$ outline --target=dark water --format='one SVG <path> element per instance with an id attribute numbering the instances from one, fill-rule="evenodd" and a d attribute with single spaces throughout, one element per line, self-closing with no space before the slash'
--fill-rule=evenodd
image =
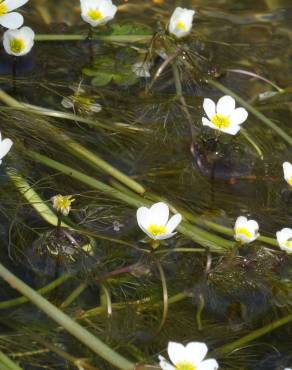
<path id="1" fill-rule="evenodd" d="M 164 352 L 169 340 L 186 343 L 192 341 L 206 342 L 222 369 L 282 369 L 292 366 L 290 322 L 222 354 L 219 348 L 288 315 L 292 305 L 292 259 L 277 247 L 275 232 L 291 224 L 291 193 L 283 177 L 282 162 L 291 160 L 291 145 L 252 113 L 243 125 L 246 134 L 216 136 L 214 131 L 201 125 L 203 97 L 216 100 L 225 94 L 205 81 L 212 78 L 244 99 L 291 136 L 292 97 L 292 4 L 288 1 L 224 1 L 156 1 L 117 2 L 121 8 L 111 25 L 121 25 L 112 32 L 103 29 L 103 35 L 149 35 L 144 42 L 86 40 L 72 41 L 37 41 L 31 53 L 15 62 L 1 51 L 0 62 L 1 88 L 18 101 L 48 109 L 45 113 L 35 112 L 27 106 L 21 110 L 1 105 L 1 134 L 14 140 L 14 147 L 1 166 L 1 262 L 32 287 L 38 289 L 68 273 L 72 277 L 45 296 L 52 302 L 134 363 L 156 364 L 158 353 Z M 24 369 L 72 369 L 77 368 L 63 356 L 48 348 L 46 341 L 77 358 L 84 358 L 98 369 L 112 368 L 60 328 L 30 304 L 1 307 L 1 326 L 0 349 Z M 179 232 L 153 253 L 136 223 L 136 207 L 125 199 L 118 199 L 87 182 L 83 182 L 29 155 L 29 150 L 43 155 L 104 183 L 141 203 L 139 196 L 97 165 L 94 156 L 100 157 L 147 189 L 141 200 L 152 203 L 162 198 L 182 211 L 192 225 L 208 231 L 215 242 L 207 247 L 198 241 L 196 231 L 192 238 Z M 39 34 L 70 34 L 87 35 L 88 29 L 79 19 L 78 2 L 34 0 L 25 9 L 26 23 Z M 67 222 L 75 230 L 56 243 L 55 228 L 43 219 L 24 196 L 11 180 L 10 172 L 16 171 L 50 208 L 50 198 L 56 194 L 74 194 L 75 201 Z M 163 30 L 174 8 L 180 5 L 196 9 L 192 35 L 179 45 L 164 39 Z M 259 221 L 262 239 L 236 250 L 232 234 L 233 224 L 240 214 Z M 178 98 L 171 63 L 167 65 L 159 77 L 154 77 L 162 63 L 161 51 L 167 45 L 173 53 L 182 47 L 190 57 L 186 63 L 184 53 L 177 53 L 176 61 L 188 114 Z M 151 63 L 151 78 L 138 78 L 132 71 L 132 64 L 148 59 Z M 19 296 L 2 281 L 0 293 L 2 302 Z M 75 95 L 74 111 L 62 107 L 62 98 L 71 98 Z M 86 158 L 72 146 L 72 140 L 91 152 Z M 81 284 L 82 292 L 71 302 L 66 302 L 67 297 Z M 159 265 L 164 273 L 168 296 L 163 306 L 162 274 Z M 101 105 L 101 112 L 92 111 L 92 103 Z M 283 90 L 273 96 L 278 89 L 258 76 L 270 81 Z M 72 248 L 70 236 L 76 238 L 78 247 Z M 14 62 L 16 73 L 14 80 L 11 75 Z M 222 232 L 216 225 L 226 226 Z M 151 34 L 159 35 L 151 40 Z"/>

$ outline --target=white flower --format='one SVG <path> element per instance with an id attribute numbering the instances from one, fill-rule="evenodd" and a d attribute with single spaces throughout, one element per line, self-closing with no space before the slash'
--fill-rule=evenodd
<path id="1" fill-rule="evenodd" d="M 33 30 L 29 27 L 23 27 L 16 30 L 8 30 L 4 32 L 3 39 L 3 45 L 6 52 L 11 55 L 17 56 L 21 56 L 25 55 L 30 52 L 34 44 L 34 40 L 35 34 Z"/>
<path id="2" fill-rule="evenodd" d="M 179 7 L 177 7 L 174 11 L 170 19 L 169 24 L 169 33 L 172 34 L 178 38 L 181 38 L 188 35 L 191 31 L 192 27 L 193 17 L 195 13 L 195 11 Z"/>
<path id="3" fill-rule="evenodd" d="M 53 208 L 57 210 L 57 212 L 61 213 L 62 215 L 67 216 L 69 213 L 71 209 L 71 205 L 75 200 L 72 195 L 64 196 L 63 196 L 60 194 L 59 194 L 52 197 L 51 200 L 53 204 Z"/>
<path id="4" fill-rule="evenodd" d="M 155 240 L 161 240 L 169 238 L 176 234 L 172 231 L 174 231 L 181 221 L 183 217 L 179 214 L 176 214 L 169 219 L 169 207 L 163 202 L 153 204 L 150 208 L 140 207 L 137 211 L 137 221 L 140 228 L 151 238 Z"/>
<path id="5" fill-rule="evenodd" d="M 277 232 L 276 235 L 278 243 L 280 248 L 288 253 L 292 253 L 292 229 L 290 228 L 283 228 L 283 229 Z"/>
<path id="6" fill-rule="evenodd" d="M 284 177 L 288 184 L 292 187 L 292 164 L 288 162 L 284 162 L 283 165 L 283 167 Z"/>
<path id="7" fill-rule="evenodd" d="M 234 230 L 234 234 L 235 232 L 234 238 L 238 241 L 244 244 L 249 243 L 255 240 L 260 235 L 258 231 L 259 227 L 258 223 L 254 220 L 249 220 L 245 217 L 243 216 L 239 216 L 236 221 L 235 223 Z"/>
<path id="8" fill-rule="evenodd" d="M 151 63 L 147 62 L 138 62 L 134 64 L 133 63 L 132 70 L 136 75 L 138 77 L 142 77 L 147 78 L 151 77 L 150 71 L 149 70 L 151 67 Z"/>
<path id="9" fill-rule="evenodd" d="M 109 21 L 114 18 L 117 10 L 117 6 L 113 5 L 111 0 L 80 0 L 81 10 L 81 16 L 83 20 L 89 24 L 94 27 L 105 24 Z"/>
<path id="10" fill-rule="evenodd" d="M 163 356 L 159 356 L 160 363 L 160 367 L 164 370 L 175 370 L 173 369 L 182 370 L 217 370 L 219 366 L 215 359 L 210 359 L 204 360 L 205 357 L 208 351 L 208 347 L 205 343 L 197 342 L 190 342 L 185 346 L 179 343 L 173 342 L 169 342 L 168 347 L 168 355 L 172 363 L 171 365 Z"/>
<path id="11" fill-rule="evenodd" d="M 1 133 L 0 131 L 0 165 L 2 162 L 2 158 L 6 156 L 6 155 L 10 150 L 13 144 L 12 140 L 7 138 L 3 140 L 2 141 Z"/>
<path id="12" fill-rule="evenodd" d="M 208 118 L 203 117 L 202 122 L 204 126 L 208 126 L 214 129 L 216 129 L 229 134 L 234 135 L 240 130 L 240 125 L 246 120 L 248 116 L 248 112 L 243 108 L 235 108 L 235 100 L 230 96 L 227 95 L 220 98 L 217 105 L 210 99 L 204 99 L 203 107 Z"/>
<path id="13" fill-rule="evenodd" d="M 23 23 L 23 17 L 20 13 L 16 12 L 11 12 L 14 10 L 20 7 L 28 2 L 28 0 L 0 0 L 0 25 L 6 28 L 11 29 L 15 29 L 21 27 Z"/>

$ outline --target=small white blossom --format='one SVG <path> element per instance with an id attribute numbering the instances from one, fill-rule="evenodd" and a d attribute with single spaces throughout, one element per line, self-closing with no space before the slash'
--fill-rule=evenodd
<path id="1" fill-rule="evenodd" d="M 138 62 L 134 64 L 133 63 L 132 70 L 136 75 L 138 77 L 142 77 L 147 78 L 151 77 L 150 71 L 151 65 L 151 63 L 147 62 Z"/>
<path id="2" fill-rule="evenodd" d="M 291 187 L 292 187 L 292 164 L 288 162 L 284 162 L 283 165 L 284 178 Z"/>
<path id="3" fill-rule="evenodd" d="M 2 158 L 4 158 L 10 150 L 13 144 L 12 140 L 8 138 L 2 140 L 1 131 L 0 134 L 0 165 L 2 162 Z"/>
<path id="4" fill-rule="evenodd" d="M 137 221 L 140 228 L 151 238 L 155 240 L 160 240 L 167 239 L 175 235 L 174 231 L 181 221 L 183 217 L 178 213 L 173 216 L 169 220 L 169 207 L 163 202 L 153 204 L 150 208 L 144 207 L 140 207 L 137 211 Z"/>
<path id="5" fill-rule="evenodd" d="M 23 17 L 20 13 L 12 11 L 20 7 L 28 2 L 28 0 L 3 0 L 5 1 L 0 0 L 0 25 L 6 28 L 11 29 L 16 29 L 22 26 L 23 22 Z"/>
<path id="6" fill-rule="evenodd" d="M 59 194 L 52 197 L 51 200 L 53 204 L 53 208 L 58 212 L 65 216 L 67 216 L 69 213 L 71 209 L 71 205 L 75 200 L 72 195 L 64 196 L 63 196 L 60 194 Z"/>
<path id="7" fill-rule="evenodd" d="M 89 24 L 94 27 L 106 24 L 108 22 L 113 19 L 117 11 L 117 7 L 113 4 L 111 0 L 80 0 L 81 10 L 81 16 L 83 20 Z"/>
<path id="8" fill-rule="evenodd" d="M 160 366 L 163 370 L 216 370 L 220 367 L 215 359 L 210 359 L 204 360 L 205 357 L 208 351 L 208 347 L 205 343 L 197 342 L 190 342 L 185 346 L 179 343 L 173 342 L 169 342 L 168 347 L 168 355 L 172 363 L 172 364 L 167 361 L 163 356 L 159 356 Z"/>
<path id="9" fill-rule="evenodd" d="M 4 32 L 3 39 L 3 45 L 6 52 L 10 55 L 18 56 L 22 56 L 28 54 L 31 50 L 34 44 L 34 40 L 35 34 L 33 30 L 29 27 L 24 27 L 14 30 L 8 30 Z"/>
<path id="10" fill-rule="evenodd" d="M 243 216 L 239 216 L 236 221 L 235 223 L 234 230 L 234 234 L 235 232 L 234 238 L 238 241 L 244 244 L 246 244 L 252 242 L 259 237 L 259 227 L 258 223 L 254 220 L 249 220 L 245 217 Z"/>
<path id="11" fill-rule="evenodd" d="M 202 122 L 204 126 L 208 126 L 212 128 L 229 134 L 234 135 L 240 130 L 240 125 L 246 120 L 248 116 L 248 112 L 243 108 L 235 108 L 236 103 L 234 99 L 230 96 L 226 95 L 226 96 L 221 97 L 216 106 L 215 102 L 208 98 L 204 99 L 203 106 L 205 112 L 208 117 L 208 119 L 204 117 L 202 118 Z"/>
<path id="12" fill-rule="evenodd" d="M 169 33 L 172 34 L 178 38 L 181 38 L 187 36 L 191 31 L 192 27 L 193 17 L 195 13 L 195 11 L 179 7 L 177 7 L 174 11 L 170 19 L 169 24 Z"/>
<path id="13" fill-rule="evenodd" d="M 278 243 L 280 248 L 288 253 L 292 253 L 292 229 L 290 228 L 283 228 L 283 229 L 277 232 L 276 235 Z"/>

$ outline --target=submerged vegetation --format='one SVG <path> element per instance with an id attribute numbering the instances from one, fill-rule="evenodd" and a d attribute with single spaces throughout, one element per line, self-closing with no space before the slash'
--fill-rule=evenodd
<path id="1" fill-rule="evenodd" d="M 0 62 L 1 82 L 0 96 L 1 226 L 1 308 L 0 369 L 149 369 L 210 370 L 221 369 L 282 370 L 292 367 L 291 344 L 292 299 L 291 150 L 291 47 L 291 10 L 284 0 L 238 1 L 173 1 L 159 0 L 139 1 L 83 0 L 78 1 L 0 0 L 0 24 L 3 28 L 3 45 Z"/>

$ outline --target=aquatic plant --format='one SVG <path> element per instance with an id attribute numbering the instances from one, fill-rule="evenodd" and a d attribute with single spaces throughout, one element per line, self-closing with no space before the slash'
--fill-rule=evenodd
<path id="1" fill-rule="evenodd" d="M 11 148 L 13 144 L 12 140 L 8 138 L 6 138 L 2 140 L 2 136 L 0 131 L 0 164 L 2 164 L 2 159 L 7 155 Z"/>
<path id="2" fill-rule="evenodd" d="M 103 25 L 107 23 L 114 18 L 114 17 L 118 8 L 113 4 L 111 0 L 80 0 L 81 12 L 81 16 L 84 21 L 90 24 L 90 26 L 95 27 Z"/>
<path id="3" fill-rule="evenodd" d="M 236 221 L 235 223 L 234 230 L 234 234 L 235 232 L 234 238 L 238 241 L 243 244 L 250 243 L 257 239 L 260 235 L 258 231 L 259 227 L 258 223 L 254 220 L 249 220 L 245 217 L 243 216 L 239 216 Z"/>
<path id="4" fill-rule="evenodd" d="M 194 10 L 187 9 L 185 8 L 177 7 L 174 11 L 169 21 L 169 25 L 168 27 L 169 33 L 173 35 L 178 38 L 182 38 L 186 36 L 191 32 L 193 19 L 195 12 Z"/>
<path id="5" fill-rule="evenodd" d="M 284 178 L 291 187 L 292 185 L 292 164 L 289 162 L 284 162 L 283 165 Z"/>
<path id="6" fill-rule="evenodd" d="M 20 13 L 16 12 L 12 12 L 16 9 L 22 6 L 28 2 L 30 0 L 5 0 L 0 2 L 0 25 L 1 25 L 6 28 L 11 29 L 16 29 L 22 26 L 23 22 L 23 17 Z"/>
<path id="7" fill-rule="evenodd" d="M 277 232 L 276 235 L 278 243 L 280 248 L 288 253 L 291 253 L 292 251 L 292 229 L 290 228 L 283 228 L 283 229 Z"/>

